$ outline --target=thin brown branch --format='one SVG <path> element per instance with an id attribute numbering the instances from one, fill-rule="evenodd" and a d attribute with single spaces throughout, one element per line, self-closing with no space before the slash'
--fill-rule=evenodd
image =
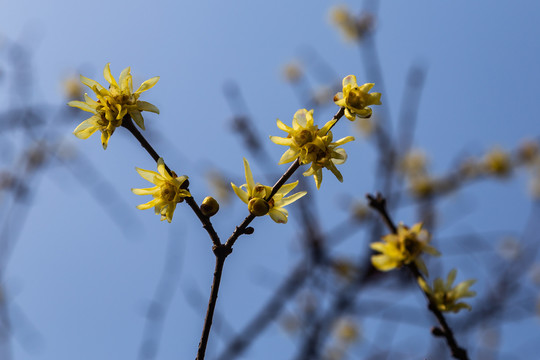
<path id="1" fill-rule="evenodd" d="M 225 245 L 213 246 L 213 250 L 216 257 L 216 262 L 211 289 L 210 297 L 206 314 L 202 333 L 197 355 L 196 360 L 203 360 L 205 357 L 205 353 L 211 328 L 220 285 L 224 263 L 226 258 L 231 252 Z"/>

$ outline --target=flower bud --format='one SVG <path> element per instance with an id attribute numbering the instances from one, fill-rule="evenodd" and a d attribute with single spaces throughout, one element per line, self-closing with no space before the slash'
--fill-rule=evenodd
<path id="1" fill-rule="evenodd" d="M 253 198 L 249 201 L 248 205 L 248 209 L 251 214 L 257 216 L 263 216 L 267 214 L 270 208 L 270 207 L 267 201 L 266 201 L 262 198 Z"/>
<path id="2" fill-rule="evenodd" d="M 219 204 L 213 197 L 207 196 L 203 201 L 200 207 L 201 211 L 205 216 L 210 217 L 211 217 L 216 214 L 219 210 Z"/>

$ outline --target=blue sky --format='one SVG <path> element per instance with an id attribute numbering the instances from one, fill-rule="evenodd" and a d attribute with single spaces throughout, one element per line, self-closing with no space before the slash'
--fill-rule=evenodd
<path id="1" fill-rule="evenodd" d="M 102 69 L 108 61 L 115 76 L 128 65 L 138 83 L 156 75 L 162 78 L 144 98 L 160 107 L 161 115 L 148 114 L 145 118 L 151 137 L 153 128 L 157 150 L 174 170 L 190 176 L 193 195 L 200 201 L 211 192 L 204 177 L 210 167 L 232 175 L 233 182 L 243 184 L 242 156 L 249 159 L 256 178 L 270 171 L 258 165 L 229 127 L 232 114 L 222 93 L 225 82 L 235 80 L 262 135 L 281 135 L 275 124 L 277 118 L 289 123 L 295 111 L 303 106 L 282 78 L 281 66 L 312 48 L 341 77 L 355 73 L 361 82 L 371 82 L 365 76 L 358 47 L 345 43 L 328 21 L 328 9 L 337 2 L 239 1 L 232 3 L 209 2 L 137 1 L 0 1 L 0 38 L 20 42 L 30 50 L 34 80 L 30 95 L 14 102 L 38 105 L 48 117 L 67 102 L 62 93 L 62 80 L 78 72 L 103 83 Z M 167 252 L 177 254 L 176 291 L 164 326 L 159 359 L 193 358 L 200 334 L 214 261 L 208 238 L 186 206 L 178 208 L 173 225 L 162 222 L 150 211 L 137 211 L 134 206 L 147 201 L 130 193 L 129 188 L 146 186 L 133 167 L 153 169 L 155 164 L 130 137 L 117 131 L 104 152 L 96 135 L 83 142 L 70 134 L 86 114 L 74 111 L 72 120 L 53 129 L 99 170 L 94 189 L 98 193 L 116 192 L 123 204 L 115 204 L 121 214 L 113 217 L 63 166 L 57 165 L 33 180 L 34 197 L 5 276 L 7 291 L 13 300 L 14 312 L 21 310 L 41 336 L 35 350 L 25 342 L 23 329 L 13 342 L 14 359 L 135 359 L 142 336 L 145 307 L 153 296 Z M 384 105 L 394 120 L 400 110 L 407 73 L 412 65 L 426 66 L 426 80 L 418 111 L 417 145 L 427 150 L 436 173 L 450 168 L 457 153 L 481 154 L 495 144 L 508 149 L 516 147 L 523 138 L 538 136 L 537 104 L 540 87 L 539 3 L 533 1 L 503 2 L 449 2 L 381 2 L 375 37 L 385 79 Z M 278 225 L 265 218 L 255 220 L 256 235 L 239 241 L 227 263 L 218 307 L 236 330 L 242 327 L 299 257 L 296 227 Z M 473 204 L 474 214 L 452 223 L 450 231 L 520 229 L 529 203 L 525 174 L 503 183 L 489 183 L 486 187 L 474 186 L 449 200 L 450 204 L 466 200 Z M 345 179 L 343 185 L 327 173 L 317 196 L 317 210 L 328 229 L 347 214 L 340 200 L 346 193 L 358 198 L 378 188 L 373 176 L 373 150 L 358 134 L 356 143 L 345 145 L 350 158 L 342 169 Z M 265 349 L 280 346 L 284 355 L 292 354 L 295 346 L 276 327 L 266 334 L 249 358 L 274 359 Z M 213 220 L 218 231 L 225 239 L 245 215 L 244 205 L 237 200 Z M 0 107 L 11 106 L 8 84 L 19 81 L 10 70 L 5 53 L 0 53 L 4 75 L 0 84 Z M 331 106 L 315 111 L 315 118 L 322 124 L 337 110 Z M 268 142 L 264 145 L 277 162 L 283 149 Z M 335 130 L 337 138 L 348 135 L 354 129 L 347 122 Z M 213 332 L 209 356 L 221 347 L 220 337 Z M 403 221 L 416 222 L 413 212 L 403 210 Z M 353 11 L 361 10 L 361 3 L 345 2 Z"/>

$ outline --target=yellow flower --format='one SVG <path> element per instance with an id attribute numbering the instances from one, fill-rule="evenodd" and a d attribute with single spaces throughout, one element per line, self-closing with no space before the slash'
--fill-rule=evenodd
<path id="1" fill-rule="evenodd" d="M 354 75 L 348 75 L 343 80 L 343 88 L 342 92 L 338 92 L 334 97 L 335 104 L 341 107 L 345 108 L 345 115 L 350 121 L 354 121 L 358 115 L 359 118 L 367 118 L 371 116 L 372 110 L 367 106 L 374 105 L 382 105 L 380 100 L 381 94 L 376 92 L 370 94 L 369 91 L 374 85 L 373 83 L 367 83 L 361 86 L 358 86 L 356 78 Z"/>
<path id="2" fill-rule="evenodd" d="M 418 282 L 420 286 L 429 297 L 433 300 L 440 311 L 447 312 L 451 311 L 456 313 L 462 309 L 466 309 L 471 310 L 471 306 L 463 302 L 458 302 L 459 299 L 467 297 L 474 297 L 477 293 L 468 289 L 477 281 L 473 279 L 462 282 L 458 284 L 454 287 L 453 285 L 458 270 L 454 269 L 449 272 L 445 283 L 441 278 L 434 279 L 433 288 L 431 288 L 422 278 L 418 278 Z"/>
<path id="3" fill-rule="evenodd" d="M 484 165 L 487 172 L 500 177 L 508 176 L 512 170 L 512 163 L 509 154 L 503 150 L 499 148 L 494 148 L 485 155 L 484 161 Z"/>
<path id="4" fill-rule="evenodd" d="M 235 193 L 244 203 L 248 204 L 248 208 L 251 214 L 258 216 L 263 216 L 267 214 L 277 223 L 287 223 L 288 219 L 288 212 L 284 207 L 306 195 L 307 191 L 302 191 L 290 196 L 284 197 L 297 186 L 298 181 L 283 185 L 270 200 L 266 200 L 271 193 L 272 187 L 255 183 L 253 177 L 248 161 L 244 158 L 245 175 L 247 184 L 237 187 L 233 182 L 231 185 Z"/>
<path id="5" fill-rule="evenodd" d="M 335 7 L 330 10 L 330 21 L 339 29 L 346 40 L 351 42 L 360 40 L 369 32 L 373 29 L 374 21 L 372 14 L 364 14 L 358 17 L 356 17 L 350 13 L 349 9 L 343 6 L 338 7 Z"/>
<path id="6" fill-rule="evenodd" d="M 292 123 L 292 128 L 286 125 L 278 119 L 277 124 L 278 128 L 288 133 L 287 137 L 270 136 L 271 141 L 279 145 L 289 146 L 290 147 L 282 156 L 279 162 L 279 165 L 293 161 L 301 154 L 301 149 L 305 146 L 312 142 L 318 137 L 326 135 L 329 130 L 336 121 L 332 120 L 326 123 L 322 129 L 318 129 L 318 125 L 314 125 L 313 110 L 299 109 L 294 115 Z"/>
<path id="7" fill-rule="evenodd" d="M 372 264 L 378 269 L 382 271 L 388 271 L 412 263 L 416 265 L 420 271 L 427 275 L 428 271 L 424 263 L 419 257 L 423 252 L 436 256 L 441 255 L 436 249 L 429 245 L 430 239 L 430 235 L 426 230 L 422 229 L 422 223 L 417 223 L 410 229 L 402 224 L 398 224 L 397 234 L 390 234 L 383 237 L 381 242 L 375 242 L 371 244 L 371 248 L 382 253 L 371 256 Z"/>
<path id="8" fill-rule="evenodd" d="M 289 148 L 281 157 L 279 164 L 287 163 L 300 158 L 301 164 L 307 164 L 311 163 L 311 167 L 304 173 L 304 177 L 313 175 L 318 189 L 322 181 L 322 168 L 327 168 L 332 171 L 339 181 L 343 181 L 342 175 L 335 166 L 344 163 L 347 157 L 345 150 L 337 147 L 354 140 L 354 137 L 348 136 L 332 143 L 333 137 L 332 132 L 329 130 L 337 120 L 332 120 L 328 122 L 320 129 L 314 124 L 313 115 L 313 110 L 309 111 L 302 109 L 295 113 L 291 128 L 279 120 L 277 120 L 277 127 L 288 133 L 287 137 L 270 136 L 270 140 L 279 145 L 289 146 Z"/>
<path id="9" fill-rule="evenodd" d="M 345 163 L 347 155 L 344 149 L 337 147 L 354 140 L 354 137 L 348 136 L 332 143 L 333 135 L 330 130 L 326 136 L 319 137 L 313 142 L 304 148 L 301 157 L 305 159 L 305 163 L 311 162 L 311 167 L 302 175 L 309 176 L 313 175 L 318 190 L 322 182 L 323 174 L 321 169 L 325 168 L 329 169 L 336 177 L 341 182 L 343 182 L 343 177 L 339 170 L 335 166 Z"/>
<path id="10" fill-rule="evenodd" d="M 101 138 L 103 148 L 106 149 L 110 137 L 114 132 L 116 128 L 122 125 L 122 120 L 128 113 L 138 126 L 144 130 L 144 120 L 140 111 L 149 111 L 159 114 L 158 108 L 152 104 L 147 102 L 138 100 L 141 93 L 153 87 L 158 81 L 160 77 L 154 77 L 142 83 L 134 93 L 133 91 L 132 77 L 129 66 L 121 72 L 118 84 L 112 75 L 109 62 L 104 69 L 104 77 L 109 83 L 108 89 L 104 87 L 97 82 L 81 75 L 80 78 L 81 82 L 89 87 L 95 94 L 98 100 L 96 101 L 91 98 L 85 93 L 84 96 L 85 101 L 70 101 L 67 105 L 95 114 L 80 124 L 73 132 L 76 136 L 82 139 L 86 139 L 99 129 L 102 133 Z"/>
<path id="11" fill-rule="evenodd" d="M 136 168 L 139 175 L 156 186 L 151 188 L 137 189 L 132 189 L 132 192 L 137 195 L 151 195 L 155 198 L 147 203 L 136 206 L 138 209 L 143 210 L 155 207 L 155 214 L 161 214 L 161 221 L 166 220 L 171 223 L 176 204 L 182 202 L 187 197 L 191 197 L 190 192 L 182 188 L 182 184 L 189 178 L 186 176 L 177 177 L 175 173 L 169 174 L 165 166 L 163 159 L 159 158 L 157 165 L 158 172 Z"/>

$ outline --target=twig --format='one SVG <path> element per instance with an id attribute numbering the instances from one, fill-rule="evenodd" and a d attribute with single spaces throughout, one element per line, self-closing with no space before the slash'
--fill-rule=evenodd
<path id="1" fill-rule="evenodd" d="M 225 258 L 231 253 L 225 245 L 221 245 L 219 246 L 214 246 L 213 250 L 216 257 L 216 263 L 213 278 L 210 297 L 206 314 L 201 338 L 198 349 L 196 360 L 204 360 L 206 348 L 208 341 L 211 327 L 219 290 Z"/>

